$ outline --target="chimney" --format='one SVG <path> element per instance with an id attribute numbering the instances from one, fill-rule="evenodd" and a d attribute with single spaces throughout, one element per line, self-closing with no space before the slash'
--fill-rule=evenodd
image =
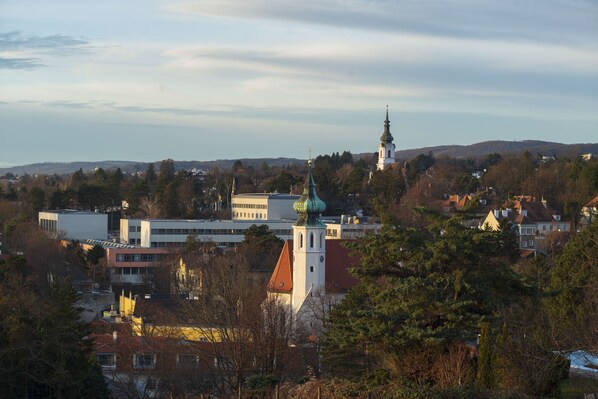
<path id="1" fill-rule="evenodd" d="M 544 208 L 548 209 L 547 202 L 543 197 L 542 198 L 541 202 L 544 207 Z"/>
<path id="2" fill-rule="evenodd" d="M 115 329 L 112 334 L 113 342 L 116 342 L 118 337 L 118 333 Z"/>

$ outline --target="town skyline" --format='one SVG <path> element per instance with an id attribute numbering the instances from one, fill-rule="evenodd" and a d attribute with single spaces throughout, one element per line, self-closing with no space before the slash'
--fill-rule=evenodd
<path id="1" fill-rule="evenodd" d="M 449 144 L 465 145 L 490 140 L 543 140 L 570 144 L 595 142 L 597 136 L 598 78 L 598 5 L 592 2 L 529 2 L 523 5 L 464 1 L 425 5 L 408 2 L 281 2 L 273 6 L 267 2 L 218 1 L 174 3 L 156 0 L 149 2 L 107 2 L 92 5 L 63 1 L 49 3 L 6 1 L 0 7 L 0 78 L 3 88 L 0 94 L 1 140 L 0 167 L 33 163 L 112 159 L 127 159 L 144 162 L 170 158 L 204 160 L 273 157 L 306 158 L 310 145 L 318 155 L 346 149 L 355 153 L 374 152 L 383 127 L 385 108 L 388 103 L 392 133 L 398 150 Z"/>

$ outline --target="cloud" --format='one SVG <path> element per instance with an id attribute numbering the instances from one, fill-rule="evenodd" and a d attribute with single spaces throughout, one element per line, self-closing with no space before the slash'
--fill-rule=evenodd
<path id="1" fill-rule="evenodd" d="M 590 0 L 571 1 L 565 0 L 532 0 L 524 2 L 498 2 L 494 0 L 462 0 L 427 2 L 408 0 L 304 0 L 300 2 L 293 0 L 201 0 L 181 3 L 168 7 L 169 10 L 181 13 L 215 17 L 228 17 L 250 19 L 267 19 L 287 21 L 303 24 L 313 24 L 381 32 L 404 32 L 437 36 L 521 38 L 542 41 L 568 42 L 589 35 L 596 37 L 596 15 L 598 15 L 598 3 Z"/>
<path id="2" fill-rule="evenodd" d="M 89 42 L 84 40 L 62 35 L 39 36 L 35 35 L 26 35 L 19 31 L 8 32 L 0 33 L 0 69 L 12 69 L 31 70 L 47 66 L 46 62 L 42 61 L 41 57 L 63 57 L 87 53 L 89 50 Z"/>
<path id="3" fill-rule="evenodd" d="M 33 51 L 58 55 L 70 55 L 82 52 L 86 52 L 89 42 L 85 40 L 63 35 L 38 36 L 36 35 L 26 35 L 19 31 L 0 33 L 0 52 L 9 51 Z"/>
<path id="4" fill-rule="evenodd" d="M 19 69 L 30 70 L 45 66 L 38 58 L 8 58 L 0 57 L 0 69 Z"/>

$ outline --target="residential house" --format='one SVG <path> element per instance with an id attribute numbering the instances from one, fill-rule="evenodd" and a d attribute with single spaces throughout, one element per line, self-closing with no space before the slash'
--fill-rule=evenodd
<path id="1" fill-rule="evenodd" d="M 580 228 L 586 227 L 591 224 L 598 219 L 598 195 L 592 199 L 585 204 L 584 205 L 581 210 L 579 220 L 579 224 Z"/>
<path id="2" fill-rule="evenodd" d="M 481 227 L 485 229 L 496 230 L 500 229 L 501 223 L 506 219 L 510 224 L 516 228 L 520 249 L 535 252 L 545 253 L 548 249 L 550 242 L 548 239 L 550 235 L 568 234 L 571 230 L 571 223 L 563 219 L 561 213 L 549 207 L 545 200 L 537 201 L 532 196 L 518 196 L 511 200 L 506 201 L 500 209 L 495 209 L 490 211 L 483 222 Z"/>

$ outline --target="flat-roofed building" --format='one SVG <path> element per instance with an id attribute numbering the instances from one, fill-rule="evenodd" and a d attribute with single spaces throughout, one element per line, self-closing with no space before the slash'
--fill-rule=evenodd
<path id="1" fill-rule="evenodd" d="M 141 219 L 120 219 L 120 242 L 129 244 L 134 245 L 141 245 Z"/>
<path id="2" fill-rule="evenodd" d="M 293 221 L 252 221 L 210 220 L 178 220 L 153 219 L 149 220 L 141 220 L 141 247 L 149 248 L 182 247 L 190 235 L 200 240 L 213 242 L 220 247 L 232 247 L 243 241 L 245 231 L 254 224 L 265 225 L 276 235 L 283 239 L 290 239 L 292 235 L 292 227 Z"/>
<path id="3" fill-rule="evenodd" d="M 271 193 L 250 193 L 234 195 L 231 200 L 232 216 L 232 220 L 274 221 L 275 220 L 293 220 L 297 217 L 292 205 L 299 197 L 299 195 Z"/>
<path id="4" fill-rule="evenodd" d="M 107 214 L 96 212 L 73 210 L 49 210 L 47 211 L 39 212 L 38 217 L 39 225 L 41 229 L 47 232 L 54 238 L 62 238 L 70 240 L 77 240 L 82 241 L 86 239 L 92 239 L 105 240 L 108 236 L 108 219 Z"/>

